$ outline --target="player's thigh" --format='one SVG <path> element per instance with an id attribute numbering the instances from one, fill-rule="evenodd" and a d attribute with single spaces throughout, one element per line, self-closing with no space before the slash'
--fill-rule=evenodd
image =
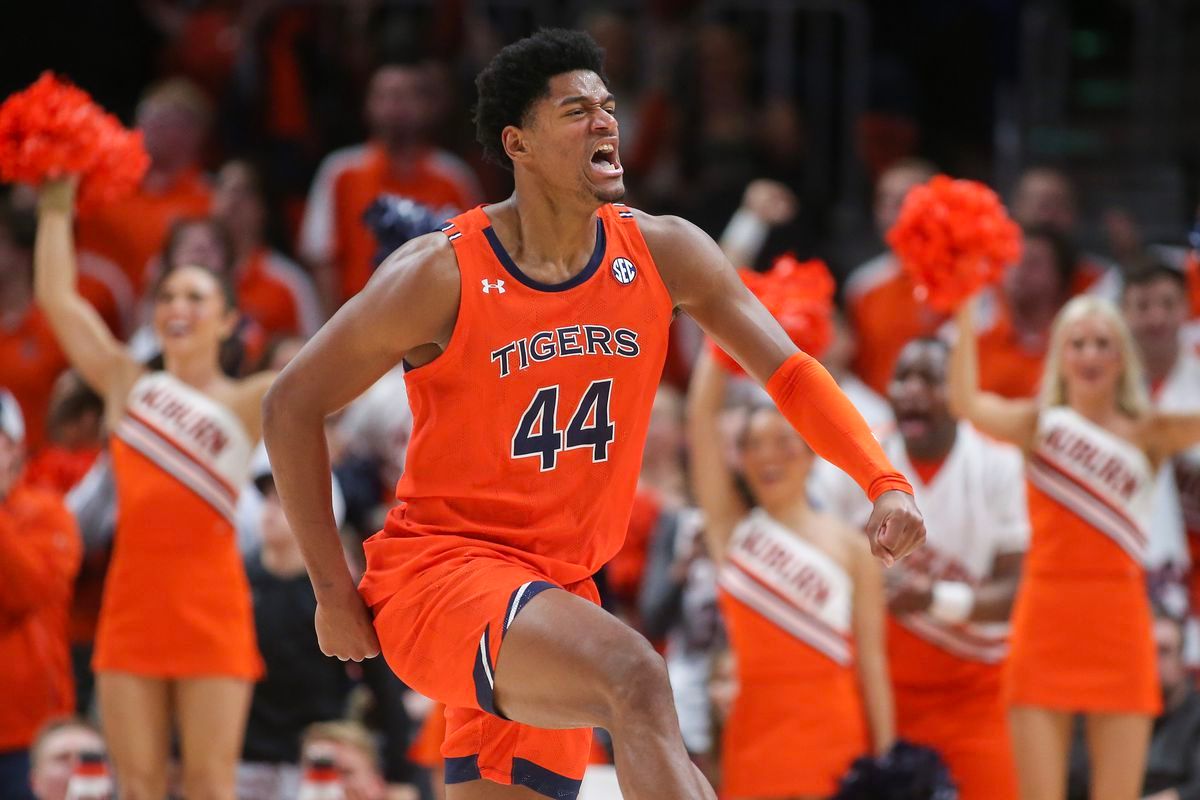
<path id="1" fill-rule="evenodd" d="M 1091 773 L 1091 800 L 1131 800 L 1139 797 L 1145 768 L 1147 754 L 1152 728 L 1152 718 L 1146 715 L 1130 714 L 1090 714 L 1085 721 Z"/>
<path id="2" fill-rule="evenodd" d="M 240 755 L 253 686 L 249 681 L 232 678 L 208 677 L 177 680 L 173 688 L 179 732 L 184 785 L 201 783 L 207 786 L 227 783 L 232 787 L 236 772 L 236 764 Z"/>
<path id="3" fill-rule="evenodd" d="M 1009 716 L 1021 800 L 1057 800 L 1065 797 L 1072 726 L 1072 714 L 1029 706 L 1017 706 L 1010 709 Z"/>
<path id="4" fill-rule="evenodd" d="M 96 689 L 101 721 L 109 756 L 113 764 L 124 798 L 162 798 L 167 789 L 167 774 L 171 737 L 171 707 L 170 688 L 168 680 L 105 670 L 96 675 Z"/>
<path id="5" fill-rule="evenodd" d="M 590 601 L 561 590 L 547 590 L 534 597 L 510 625 L 500 649 L 496 665 L 494 694 L 497 709 L 509 719 L 540 728 L 612 727 L 614 710 L 639 705 L 649 714 L 671 699 L 664 663 L 645 638 Z"/>

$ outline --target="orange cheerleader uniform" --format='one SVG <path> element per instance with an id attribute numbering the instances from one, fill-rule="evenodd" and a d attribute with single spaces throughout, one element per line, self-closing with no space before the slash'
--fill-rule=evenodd
<path id="1" fill-rule="evenodd" d="M 1063 406 L 1042 411 L 1035 447 L 1028 460 L 1028 496 L 1032 537 L 1013 613 L 1007 694 L 1009 703 L 1074 712 L 1119 712 L 1155 715 L 1161 710 L 1151 612 L 1143 571 L 1155 481 L 1149 461 L 1140 449 Z"/>
<path id="2" fill-rule="evenodd" d="M 831 795 L 854 758 L 869 752 L 868 730 L 855 667 L 851 633 L 853 582 L 843 567 L 826 554 L 805 541 L 758 509 L 734 531 L 719 577 L 720 599 L 737 665 L 739 689 L 724 729 L 722 747 L 722 794 L 733 799 Z"/>
<path id="3" fill-rule="evenodd" d="M 240 421 L 226 408 L 166 372 L 144 374 L 133 386 L 125 415 L 116 427 L 111 445 L 119 514 L 114 550 L 101 605 L 94 662 L 95 671 L 116 671 L 161 678 L 217 676 L 256 680 L 264 671 L 256 644 L 250 592 L 234 536 L 234 509 L 252 446 Z"/>

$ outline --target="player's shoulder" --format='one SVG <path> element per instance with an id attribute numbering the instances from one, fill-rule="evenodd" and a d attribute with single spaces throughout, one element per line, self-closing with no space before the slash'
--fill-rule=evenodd
<path id="1" fill-rule="evenodd" d="M 659 272 L 674 296 L 697 275 L 711 272 L 714 268 L 727 267 L 728 263 L 716 242 L 706 233 L 692 222 L 674 215 L 654 215 L 634 210 L 634 219 Z"/>
<path id="2" fill-rule="evenodd" d="M 671 246 L 694 244 L 704 240 L 713 241 L 698 226 L 681 217 L 673 215 L 655 215 L 638 209 L 622 206 L 621 210 L 631 213 L 649 247 L 653 250 L 656 245 Z"/>

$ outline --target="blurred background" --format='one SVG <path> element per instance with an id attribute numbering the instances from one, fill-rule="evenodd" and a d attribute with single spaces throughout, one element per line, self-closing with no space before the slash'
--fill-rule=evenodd
<path id="1" fill-rule="evenodd" d="M 540 26 L 582 25 L 607 49 L 608 70 L 620 103 L 624 159 L 630 167 L 630 203 L 655 213 L 680 212 L 716 234 L 735 207 L 748 180 L 772 176 L 798 192 L 804 211 L 782 245 L 827 255 L 840 275 L 872 251 L 870 201 L 874 180 L 897 157 L 920 155 L 952 175 L 983 180 L 1009 194 L 1025 166 L 1050 162 L 1071 176 L 1082 202 L 1082 235 L 1092 249 L 1106 246 L 1105 211 L 1124 211 L 1154 240 L 1178 240 L 1196 209 L 1200 118 L 1193 98 L 1200 62 L 1195 48 L 1200 8 L 1183 0 L 1068 2 L 1064 0 L 913 0 L 909 2 L 495 2 L 215 2 L 49 0 L 9 9 L 0 56 L 0 88 L 6 93 L 26 85 L 45 67 L 63 71 L 129 123 L 147 85 L 166 76 L 185 76 L 199 86 L 215 112 L 200 162 L 210 170 L 232 155 L 252 158 L 263 166 L 266 186 L 279 197 L 274 232 L 284 247 L 294 244 L 304 197 L 322 156 L 366 137 L 362 100 L 373 67 L 389 60 L 424 64 L 430 75 L 422 133 L 475 168 L 490 200 L 505 196 L 505 174 L 482 167 L 468 122 L 475 73 L 500 46 Z"/>

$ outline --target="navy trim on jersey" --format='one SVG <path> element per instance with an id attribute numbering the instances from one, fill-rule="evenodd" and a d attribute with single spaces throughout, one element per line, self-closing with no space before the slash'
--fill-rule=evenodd
<path id="1" fill-rule="evenodd" d="M 491 659 L 490 650 L 490 625 L 485 627 L 479 644 L 476 648 L 474 654 L 473 680 L 475 687 L 477 702 L 481 709 L 490 714 L 505 719 L 496 710 L 494 704 L 494 666 Z"/>
<path id="2" fill-rule="evenodd" d="M 445 784 L 451 784 L 462 783 L 481 779 L 481 774 L 478 765 L 478 754 L 464 757 L 449 757 L 444 759 L 444 768 Z"/>
<path id="3" fill-rule="evenodd" d="M 502 642 L 509 626 L 516 616 L 533 597 L 545 590 L 559 588 L 553 584 L 545 581 L 533 581 L 523 585 L 514 591 L 507 606 L 501 637 Z"/>
<path id="4" fill-rule="evenodd" d="M 511 785 L 526 787 L 537 793 L 555 800 L 575 800 L 581 788 L 581 781 L 568 778 L 553 772 L 528 760 L 514 757 L 511 766 Z M 478 754 L 469 756 L 446 758 L 444 765 L 445 784 L 450 785 L 482 779 L 478 764 Z"/>
<path id="5" fill-rule="evenodd" d="M 494 695 L 494 674 L 495 666 L 491 659 L 490 625 L 486 625 L 474 654 L 473 679 L 477 702 L 482 710 L 501 719 L 508 719 L 495 708 Z M 517 615 L 533 597 L 545 590 L 559 588 L 553 584 L 545 581 L 529 581 L 513 591 L 505 608 L 500 630 L 501 642 L 511 623 Z"/>
<path id="6" fill-rule="evenodd" d="M 492 226 L 484 227 L 483 232 L 501 265 L 514 279 L 530 288 L 540 291 L 552 292 L 565 291 L 581 284 L 594 274 L 602 262 L 606 247 L 606 239 L 605 230 L 601 219 L 597 217 L 597 228 L 595 248 L 589 262 L 578 274 L 564 282 L 553 284 L 546 284 L 529 277 L 520 270 L 502 245 Z"/>
<path id="7" fill-rule="evenodd" d="M 573 800 L 578 796 L 582 781 L 571 779 L 553 772 L 530 761 L 514 757 L 512 763 L 511 780 L 513 785 L 523 786 L 547 797 L 557 800 Z"/>

